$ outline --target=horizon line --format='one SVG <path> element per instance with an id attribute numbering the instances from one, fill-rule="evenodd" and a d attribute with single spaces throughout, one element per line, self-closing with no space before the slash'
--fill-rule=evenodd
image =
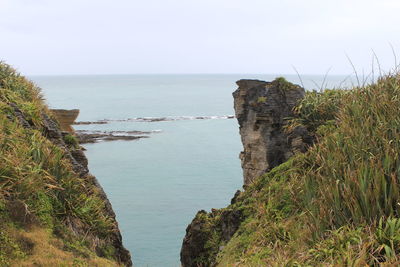
<path id="1" fill-rule="evenodd" d="M 318 76 L 355 76 L 355 74 L 344 74 L 340 73 L 336 74 L 316 73 L 305 73 L 301 74 L 293 73 L 100 73 L 98 74 L 22 74 L 27 77 L 50 76 L 55 76 L 53 77 L 60 76 L 109 76 L 113 75 L 118 76 L 141 75 L 145 76 L 158 75 L 162 76 L 163 75 L 167 76 L 178 75 L 183 75 L 181 76 L 188 75 L 186 76 L 193 75 L 274 75 L 279 76 L 292 75 L 301 77 L 306 75 L 307 76 L 317 75 Z"/>

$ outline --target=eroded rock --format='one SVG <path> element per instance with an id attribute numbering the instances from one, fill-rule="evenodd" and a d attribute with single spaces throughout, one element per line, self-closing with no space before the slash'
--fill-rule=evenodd
<path id="1" fill-rule="evenodd" d="M 245 185 L 249 184 L 256 178 L 273 168 L 288 160 L 297 150 L 304 150 L 306 145 L 303 139 L 307 139 L 307 133 L 299 129 L 289 134 L 285 132 L 285 128 L 288 118 L 293 116 L 293 109 L 299 101 L 303 98 L 305 93 L 304 89 L 299 86 L 290 83 L 282 78 L 278 78 L 272 82 L 267 82 L 256 80 L 239 80 L 236 84 L 240 87 L 233 93 L 235 113 L 239 123 L 241 138 L 244 150 L 240 154 Z"/>
<path id="2" fill-rule="evenodd" d="M 60 124 L 60 127 L 62 131 L 66 131 L 72 133 L 74 132 L 74 130 L 71 126 L 79 115 L 79 109 L 65 110 L 67 109 L 52 109 L 51 111 L 54 115 Z"/>
<path id="3" fill-rule="evenodd" d="M 305 92 L 300 86 L 292 84 L 281 77 L 271 82 L 267 82 L 256 80 L 241 80 L 236 83 L 240 87 L 233 93 L 235 113 L 239 123 L 242 142 L 244 150 L 240 155 L 244 177 L 244 190 L 258 177 L 284 162 L 296 153 L 305 152 L 315 140 L 304 127 L 296 127 L 290 130 L 285 129 L 289 122 L 289 118 L 295 116 L 293 109 L 304 96 Z M 236 206 L 242 192 L 237 191 L 229 207 L 218 210 L 213 209 L 209 214 L 204 211 L 198 212 L 196 216 L 186 230 L 186 235 L 183 241 L 181 252 L 181 262 L 183 267 L 201 267 L 215 266 L 217 255 L 235 234 L 247 216 Z"/>

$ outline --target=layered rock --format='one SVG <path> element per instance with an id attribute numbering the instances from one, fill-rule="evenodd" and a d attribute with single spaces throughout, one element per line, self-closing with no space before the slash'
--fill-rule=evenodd
<path id="1" fill-rule="evenodd" d="M 244 149 L 240 154 L 243 171 L 245 185 L 250 183 L 256 178 L 273 168 L 288 160 L 296 151 L 305 151 L 308 144 L 312 144 L 312 139 L 304 128 L 297 128 L 289 134 L 284 130 L 287 124 L 288 118 L 293 116 L 293 109 L 296 105 L 304 96 L 304 89 L 299 86 L 291 84 L 281 77 L 271 82 L 267 82 L 256 80 L 239 80 L 236 84 L 240 87 L 233 93 L 235 113 L 239 123 L 240 134 Z"/>
<path id="2" fill-rule="evenodd" d="M 56 118 L 60 125 L 61 130 L 73 133 L 74 131 L 71 125 L 74 123 L 79 114 L 79 109 L 65 110 L 67 109 L 51 109 L 52 112 Z"/>
<path id="3" fill-rule="evenodd" d="M 292 129 L 286 129 L 290 118 L 295 116 L 293 109 L 305 95 L 304 89 L 288 82 L 282 77 L 270 82 L 255 80 L 241 80 L 237 82 L 238 88 L 233 94 L 235 111 L 240 127 L 240 134 L 244 149 L 240 154 L 244 177 L 244 188 L 266 172 L 286 161 L 297 152 L 304 152 L 315 140 L 304 127 L 299 126 Z M 196 216 L 186 230 L 186 234 L 183 241 L 181 252 L 181 262 L 183 267 L 215 266 L 217 255 L 231 239 L 249 214 L 244 213 L 242 207 L 236 203 L 243 192 L 237 191 L 229 207 L 218 210 L 213 209 L 210 213 L 203 211 L 198 212 Z"/>

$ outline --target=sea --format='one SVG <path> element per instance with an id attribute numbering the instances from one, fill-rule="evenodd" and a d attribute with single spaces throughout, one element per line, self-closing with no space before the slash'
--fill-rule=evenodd
<path id="1" fill-rule="evenodd" d="M 135 267 L 180 267 L 179 255 L 186 228 L 199 210 L 209 211 L 213 208 L 221 208 L 227 206 L 236 191 L 241 189 L 243 183 L 242 172 L 238 156 L 242 148 L 237 120 L 232 118 L 234 114 L 232 92 L 237 88 L 236 81 L 240 79 L 257 79 L 269 81 L 278 76 L 283 76 L 290 81 L 303 85 L 308 90 L 324 88 L 340 87 L 349 83 L 345 76 L 303 75 L 305 76 L 288 75 L 237 74 L 149 75 L 81 75 L 59 76 L 34 76 L 28 77 L 41 88 L 48 105 L 52 108 L 65 109 L 79 109 L 80 113 L 77 121 L 91 122 L 105 120 L 106 124 L 90 124 L 73 126 L 76 130 L 99 131 L 136 131 L 149 132 L 146 138 L 128 141 L 106 141 L 84 145 L 89 162 L 89 169 L 97 178 L 104 189 L 115 211 L 125 246 L 131 253 Z"/>

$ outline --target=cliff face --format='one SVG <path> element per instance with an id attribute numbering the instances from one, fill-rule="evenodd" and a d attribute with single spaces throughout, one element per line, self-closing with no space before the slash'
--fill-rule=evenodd
<path id="1" fill-rule="evenodd" d="M 240 134 L 244 149 L 240 154 L 244 177 L 244 185 L 249 186 L 260 176 L 286 161 L 297 152 L 305 152 L 313 142 L 313 138 L 304 127 L 299 126 L 289 131 L 285 130 L 289 118 L 294 116 L 293 109 L 305 95 L 304 89 L 288 82 L 281 77 L 271 82 L 267 82 L 256 80 L 241 80 L 237 82 L 238 88 L 233 94 L 235 111 L 240 127 Z M 233 198 L 229 207 L 219 210 L 214 210 L 210 213 L 199 211 L 195 218 L 187 228 L 181 251 L 181 262 L 184 267 L 214 266 L 218 255 L 238 230 L 240 226 L 249 216 L 252 211 L 243 207 L 243 192 L 238 191 Z"/>
<path id="2" fill-rule="evenodd" d="M 59 124 L 62 131 L 66 131 L 71 133 L 75 132 L 74 131 L 71 125 L 72 125 L 78 116 L 79 114 L 79 109 L 66 110 L 64 109 L 52 109 L 51 111 L 55 116 Z"/>
<path id="3" fill-rule="evenodd" d="M 107 217 L 112 220 L 114 227 L 113 231 L 109 233 L 107 240 L 99 240 L 99 237 L 95 235 L 87 235 L 89 228 L 85 226 L 78 220 L 74 220 L 74 219 L 66 221 L 68 227 L 77 237 L 81 236 L 82 238 L 86 233 L 89 242 L 91 242 L 99 256 L 104 256 L 104 252 L 101 251 L 101 247 L 106 243 L 114 249 L 114 256 L 116 261 L 125 265 L 126 266 L 132 266 L 131 256 L 129 251 L 122 245 L 122 237 L 116 220 L 116 216 L 108 199 L 102 187 L 94 176 L 89 173 L 88 165 L 88 161 L 81 147 L 79 146 L 68 146 L 65 142 L 65 136 L 70 134 L 66 132 L 61 132 L 57 122 L 45 114 L 43 114 L 43 128 L 45 136 L 53 143 L 64 150 L 65 156 L 70 162 L 75 173 L 86 180 L 91 182 L 89 184 L 95 188 L 99 197 L 104 203 L 104 212 Z"/>
<path id="4" fill-rule="evenodd" d="M 187 229 L 181 252 L 182 266 L 350 266 L 398 266 L 400 262 L 400 187 L 399 183 L 400 121 L 398 114 L 400 103 L 400 74 L 395 74 L 379 78 L 375 83 L 346 90 L 325 90 L 321 92 L 307 92 L 302 100 L 302 89 L 279 78 L 270 83 L 255 81 L 238 81 L 239 89 L 233 94 L 245 150 L 242 157 L 246 183 L 245 190 L 238 192 L 228 207 L 210 212 L 199 211 Z M 256 177 L 261 171 L 266 171 L 262 176 Z M 285 116 L 294 116 L 287 122 Z M 294 115 L 291 108 L 296 105 Z M 300 100 L 297 106 L 296 99 Z"/>
<path id="5" fill-rule="evenodd" d="M 289 134 L 284 129 L 287 124 L 287 119 L 293 116 L 293 109 L 296 105 L 304 96 L 304 89 L 298 86 L 289 83 L 279 78 L 272 82 L 267 82 L 255 80 L 241 80 L 236 83 L 240 87 L 233 93 L 236 116 L 239 122 L 241 139 L 245 150 L 239 154 L 242 164 L 244 179 L 244 184 L 249 184 L 256 178 L 275 167 L 288 160 L 296 151 L 305 152 L 307 146 L 312 143 L 312 139 L 304 128 L 298 128 Z"/>
<path id="6" fill-rule="evenodd" d="M 97 179 L 89 173 L 87 160 L 75 137 L 68 132 L 63 132 L 54 115 L 43 102 L 40 89 L 13 70 L 10 66 L 0 63 L 0 225 L 2 230 L 0 234 L 0 266 L 29 266 L 33 265 L 44 266 L 132 266 L 130 254 L 124 247 L 113 209 Z"/>

